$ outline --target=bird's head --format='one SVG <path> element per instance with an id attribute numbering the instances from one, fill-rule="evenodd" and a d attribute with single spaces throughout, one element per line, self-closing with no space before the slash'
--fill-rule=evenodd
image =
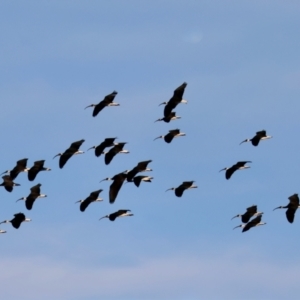
<path id="1" fill-rule="evenodd" d="M 99 182 L 106 181 L 112 180 L 112 178 L 108 178 L 108 177 L 104 179 Z"/>
<path id="2" fill-rule="evenodd" d="M 62 156 L 62 153 L 59 153 L 53 157 L 53 159 L 58 156 Z"/>
<path id="3" fill-rule="evenodd" d="M 273 211 L 277 209 L 281 209 L 285 207 L 281 206 L 280 206 L 275 208 L 274 207 Z"/>
<path id="4" fill-rule="evenodd" d="M 238 217 L 241 217 L 241 215 L 239 214 L 231 218 L 231 220 Z"/>
<path id="5" fill-rule="evenodd" d="M 156 138 L 155 137 L 154 141 L 160 138 L 164 138 L 164 136 L 160 136 Z"/>
<path id="6" fill-rule="evenodd" d="M 240 224 L 242 225 L 239 225 L 233 228 L 234 229 L 241 227 L 242 228 L 246 226 L 244 224 Z"/>
<path id="7" fill-rule="evenodd" d="M 250 142 L 250 139 L 246 139 L 239 144 L 241 145 L 242 143 L 249 142 Z"/>
<path id="8" fill-rule="evenodd" d="M 28 198 L 25 197 L 23 197 L 15 201 L 17 202 L 21 200 L 26 200 Z"/>
<path id="9" fill-rule="evenodd" d="M 94 104 L 92 104 L 86 107 L 85 108 L 85 109 L 91 107 L 95 107 L 97 105 Z"/>
<path id="10" fill-rule="evenodd" d="M 164 105 L 168 104 L 166 103 L 168 102 L 161 102 L 163 103 L 159 104 L 159 106 Z"/>

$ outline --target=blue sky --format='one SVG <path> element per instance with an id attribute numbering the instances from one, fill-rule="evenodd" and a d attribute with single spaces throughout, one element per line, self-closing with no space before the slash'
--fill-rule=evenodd
<path id="1" fill-rule="evenodd" d="M 1 236 L 0 297 L 4 299 L 62 299 L 66 300 L 131 299 L 298 299 L 300 290 L 297 279 L 300 274 L 299 242 L 300 222 L 297 213 L 293 225 L 287 223 L 284 210 L 271 211 L 278 206 L 287 204 L 289 195 L 299 192 L 299 151 L 300 41 L 298 37 L 300 5 L 298 1 L 76 1 L 54 1 L 1 1 L 0 6 L 0 31 L 1 172 L 13 167 L 17 160 L 28 157 L 28 167 L 36 160 L 45 159 L 52 172 L 41 172 L 34 182 L 29 182 L 25 173 L 20 174 L 15 181 L 21 184 L 11 194 L 0 188 L 1 202 L 0 219 L 10 219 L 14 213 L 23 212 L 33 221 L 16 230 L 6 223 L 0 227 L 8 232 Z M 71 158 L 62 170 L 58 168 L 58 159 L 52 159 L 54 155 L 65 150 L 74 141 L 85 139 L 81 149 L 85 151 L 105 138 L 116 136 L 123 142 L 129 142 L 125 147 L 131 153 L 117 155 L 109 166 L 104 165 L 103 157 L 96 158 L 92 151 Z M 143 183 L 138 189 L 132 184 L 124 184 L 114 205 L 108 203 L 109 183 L 99 181 L 135 166 L 137 162 L 151 159 L 153 183 Z M 163 116 L 163 107 L 158 105 L 172 96 L 173 90 L 184 82 L 188 83 L 184 96 L 189 104 L 176 107 L 176 113 L 183 118 L 169 123 L 153 122 Z M 240 229 L 231 230 L 241 222 L 231 218 L 253 204 L 257 204 L 267 225 L 242 234 Z M 114 90 L 119 91 L 115 99 L 121 106 L 105 108 L 96 118 L 92 118 L 92 109 L 83 110 L 88 104 L 97 103 Z M 27 212 L 23 202 L 15 200 L 28 195 L 30 187 L 40 182 L 47 198 L 37 200 L 32 210 Z M 82 214 L 75 202 L 102 188 L 103 202 L 93 204 Z M 251 169 L 237 172 L 227 181 L 220 169 L 230 166 L 240 160 L 252 160 Z M 181 199 L 166 190 L 187 180 L 195 180 L 199 188 L 185 192 Z M 274 138 L 257 146 L 238 143 L 263 129 Z M 188 134 L 168 144 L 154 138 L 176 128 Z M 111 221 L 98 219 L 119 209 L 131 209 L 135 216 Z"/>

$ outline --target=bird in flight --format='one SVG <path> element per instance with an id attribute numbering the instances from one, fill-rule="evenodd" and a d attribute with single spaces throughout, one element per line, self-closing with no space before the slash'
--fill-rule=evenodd
<path id="1" fill-rule="evenodd" d="M 62 168 L 63 168 L 66 163 L 73 155 L 80 154 L 84 153 L 84 152 L 79 150 L 79 148 L 85 140 L 83 139 L 79 141 L 77 141 L 72 143 L 68 149 L 66 149 L 64 153 L 59 153 L 52 158 L 54 158 L 58 156 L 60 156 L 59 163 L 59 167 Z"/>
<path id="2" fill-rule="evenodd" d="M 100 220 L 104 218 L 108 218 L 111 221 L 116 221 L 114 220 L 118 217 L 133 216 L 133 214 L 128 212 L 131 212 L 131 210 L 121 209 L 116 212 L 105 216 L 99 219 Z"/>
<path id="3" fill-rule="evenodd" d="M 246 139 L 239 144 L 241 144 L 247 142 L 251 142 L 253 146 L 258 146 L 258 145 L 261 140 L 264 140 L 272 138 L 272 136 L 269 136 L 267 135 L 265 130 L 260 131 L 256 132 L 256 135 L 251 139 Z"/>
<path id="4" fill-rule="evenodd" d="M 287 208 L 286 215 L 286 219 L 287 217 L 288 222 L 293 223 L 295 214 L 299 206 L 299 199 L 298 194 L 294 194 L 288 198 L 290 202 L 289 203 L 288 205 L 284 206 L 280 206 L 275 208 L 274 210 L 279 209 L 283 209 Z"/>
<path id="5" fill-rule="evenodd" d="M 114 99 L 118 92 L 114 91 L 110 94 L 105 96 L 105 98 L 97 104 L 92 104 L 86 107 L 85 109 L 89 107 L 94 107 L 93 113 L 93 117 L 96 117 L 100 111 L 104 108 L 108 106 L 119 106 L 120 104 L 113 102 Z"/>
<path id="6" fill-rule="evenodd" d="M 184 82 L 184 83 L 174 90 L 173 96 L 172 97 L 168 102 L 164 102 L 159 105 L 165 105 L 164 112 L 164 116 L 167 117 L 169 116 L 173 109 L 175 109 L 178 104 L 181 103 L 187 104 L 187 100 L 184 100 L 183 98 L 183 94 L 187 85 L 188 84 Z"/>
<path id="7" fill-rule="evenodd" d="M 226 171 L 225 174 L 226 179 L 228 180 L 236 170 L 241 170 L 246 169 L 251 167 L 249 166 L 247 166 L 246 163 L 251 163 L 251 161 L 240 161 L 238 162 L 229 168 L 225 168 L 220 170 L 220 172 L 225 170 Z"/>

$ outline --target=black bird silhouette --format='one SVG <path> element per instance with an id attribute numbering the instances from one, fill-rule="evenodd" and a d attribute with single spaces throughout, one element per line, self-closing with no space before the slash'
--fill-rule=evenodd
<path id="1" fill-rule="evenodd" d="M 124 143 L 118 143 L 111 148 L 108 152 L 104 152 L 105 154 L 105 164 L 107 165 L 111 162 L 115 155 L 119 153 L 123 153 L 127 154 L 130 152 L 127 150 L 123 150 L 124 145 L 125 147 L 126 142 L 122 142 Z"/>
<path id="2" fill-rule="evenodd" d="M 173 130 L 169 130 L 169 133 L 164 136 L 160 136 L 154 139 L 155 140 L 160 138 L 164 138 L 165 142 L 170 144 L 173 139 L 174 138 L 182 136 L 184 136 L 187 134 L 180 132 L 180 130 L 179 129 L 175 129 Z"/>
<path id="3" fill-rule="evenodd" d="M 14 214 L 14 218 L 11 220 L 5 220 L 1 222 L 0 223 L 0 224 L 5 223 L 11 223 L 14 228 L 18 229 L 20 226 L 22 222 L 28 222 L 32 220 L 27 218 L 26 218 L 24 214 L 22 213 L 16 213 L 18 214 Z"/>
<path id="4" fill-rule="evenodd" d="M 88 150 L 93 149 L 95 149 L 95 155 L 98 157 L 103 153 L 105 148 L 107 147 L 111 147 L 115 145 L 117 145 L 113 142 L 118 138 L 106 138 L 104 141 L 97 146 L 94 146 L 88 149 Z"/>
<path id="5" fill-rule="evenodd" d="M 59 163 L 59 167 L 62 168 L 66 163 L 73 155 L 85 153 L 83 151 L 79 151 L 79 148 L 85 140 L 83 138 L 82 140 L 74 142 L 70 145 L 70 146 L 64 153 L 60 153 L 55 156 L 54 157 L 60 156 Z"/>
<path id="6" fill-rule="evenodd" d="M 90 203 L 95 202 L 103 201 L 103 199 L 102 198 L 98 198 L 99 194 L 104 190 L 101 189 L 90 193 L 90 195 L 84 200 L 80 200 L 75 203 L 81 203 L 80 206 L 80 211 L 84 212 L 87 207 L 88 207 Z"/>
<path id="7" fill-rule="evenodd" d="M 16 201 L 25 200 L 25 205 L 28 210 L 31 210 L 36 199 L 39 198 L 43 198 L 48 196 L 44 194 L 39 193 L 41 192 L 40 191 L 41 184 L 38 184 L 34 186 L 29 190 L 31 191 L 30 194 L 26 197 L 22 197 Z"/>
<path id="8" fill-rule="evenodd" d="M 33 181 L 38 173 L 41 171 L 49 171 L 52 169 L 44 167 L 44 164 L 45 160 L 38 160 L 40 161 L 35 161 L 33 166 L 29 169 L 28 173 L 28 177 L 29 181 Z"/>
<path id="9" fill-rule="evenodd" d="M 26 168 L 28 158 L 27 160 L 27 158 L 23 158 L 25 159 L 18 160 L 15 167 L 11 170 L 8 170 L 2 173 L 1 175 L 7 173 L 8 173 L 12 180 L 16 178 L 20 172 L 26 172 L 30 169 Z"/>
<path id="10" fill-rule="evenodd" d="M 188 189 L 195 188 L 197 188 L 197 186 L 193 185 L 194 181 L 186 181 L 184 182 L 176 188 L 174 188 L 174 187 L 167 190 L 165 191 L 174 190 L 175 194 L 177 197 L 181 197 L 182 196 L 184 191 Z"/>
<path id="11" fill-rule="evenodd" d="M 141 175 L 139 176 L 135 176 L 133 179 L 134 184 L 138 187 L 140 186 L 141 181 L 148 182 L 152 182 L 151 179 L 152 181 L 153 177 Z"/>
<path id="12" fill-rule="evenodd" d="M 153 160 L 146 160 L 148 161 L 143 161 L 138 163 L 133 169 L 128 172 L 127 176 L 127 180 L 128 182 L 132 182 L 134 177 L 140 172 L 148 171 L 152 171 L 152 169 L 148 168 L 147 169 L 147 165 Z"/>
<path id="13" fill-rule="evenodd" d="M 240 170 L 250 168 L 250 166 L 245 166 L 246 163 L 251 163 L 251 161 L 240 161 L 238 162 L 231 167 L 229 168 L 225 168 L 221 170 L 220 171 L 220 172 L 224 170 L 226 170 L 225 175 L 226 179 L 228 180 L 236 170 Z"/>
<path id="14" fill-rule="evenodd" d="M 272 136 L 267 136 L 266 132 L 267 131 L 264 130 L 256 132 L 256 135 L 251 139 L 246 139 L 239 144 L 241 144 L 245 142 L 252 142 L 253 147 L 254 146 L 258 146 L 258 145 L 260 141 L 260 140 L 264 140 L 272 138 Z"/>
<path id="15" fill-rule="evenodd" d="M 288 198 L 290 202 L 289 203 L 288 205 L 284 206 L 280 206 L 274 209 L 274 210 L 278 209 L 282 209 L 287 208 L 286 215 L 288 222 L 293 223 L 295 214 L 299 206 L 299 199 L 298 194 L 294 194 Z"/>
<path id="16" fill-rule="evenodd" d="M 243 228 L 242 232 L 243 232 L 247 231 L 253 227 L 260 226 L 260 225 L 264 225 L 267 223 L 261 222 L 262 215 L 260 215 L 258 216 L 246 224 L 242 224 L 233 228 L 234 229 L 239 227 Z"/>
<path id="17" fill-rule="evenodd" d="M 85 109 L 89 107 L 94 107 L 93 113 L 93 117 L 97 116 L 98 114 L 104 107 L 109 106 L 119 106 L 120 104 L 113 102 L 114 99 L 117 94 L 117 92 L 115 91 L 110 94 L 105 96 L 105 98 L 97 104 L 92 104 L 86 107 Z"/>
<path id="18" fill-rule="evenodd" d="M 164 112 L 164 116 L 167 117 L 169 116 L 172 111 L 179 103 L 183 103 L 185 104 L 188 102 L 185 100 L 183 100 L 183 94 L 187 85 L 188 84 L 184 82 L 184 83 L 174 90 L 174 93 L 172 97 L 168 102 L 164 102 L 159 105 L 161 105 L 165 104 Z"/>
<path id="19" fill-rule="evenodd" d="M 111 214 L 105 216 L 99 219 L 100 220 L 104 218 L 108 218 L 111 221 L 116 221 L 114 220 L 118 217 L 133 216 L 133 214 L 131 213 L 127 213 L 131 211 L 132 210 L 128 210 L 122 209 L 123 210 L 118 210 L 118 211 Z"/>
<path id="20" fill-rule="evenodd" d="M 4 175 L 3 177 L 2 175 L 3 182 L 0 186 L 4 186 L 4 187 L 8 192 L 12 192 L 14 186 L 20 186 L 20 184 L 13 182 L 12 178 L 8 175 Z"/>
<path id="21" fill-rule="evenodd" d="M 124 182 L 127 177 L 127 172 L 129 171 L 127 171 L 117 174 L 111 178 L 106 178 L 100 181 L 101 182 L 107 180 L 113 180 L 113 182 L 110 186 L 109 195 L 109 201 L 111 204 L 115 202 L 117 196 Z"/>
<path id="22" fill-rule="evenodd" d="M 156 120 L 155 122 L 159 121 L 163 121 L 167 123 L 168 123 L 173 120 L 179 119 L 181 118 L 180 116 L 176 116 L 176 112 L 171 112 L 167 117 L 165 116 L 162 118 Z"/>
<path id="23" fill-rule="evenodd" d="M 233 217 L 232 219 L 233 219 L 237 217 L 241 217 L 241 221 L 244 223 L 248 223 L 250 219 L 254 216 L 262 215 L 264 213 L 260 212 L 257 212 L 257 207 L 258 206 L 254 205 L 250 207 L 249 207 L 245 210 L 248 210 L 243 214 L 239 214 Z"/>

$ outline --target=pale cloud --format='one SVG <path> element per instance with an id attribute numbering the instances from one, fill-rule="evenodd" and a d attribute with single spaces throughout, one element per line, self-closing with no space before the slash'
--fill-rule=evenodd
<path id="1" fill-rule="evenodd" d="M 197 44 L 201 42 L 203 38 L 203 34 L 202 33 L 198 33 L 195 32 L 191 33 L 184 37 L 184 41 L 185 41 L 192 44 Z"/>
<path id="2" fill-rule="evenodd" d="M 0 265 L 2 271 L 0 276 L 1 284 L 0 297 L 4 299 L 100 299 L 150 299 L 272 299 L 284 299 L 300 292 L 298 282 L 300 262 L 298 261 L 293 265 L 283 266 L 275 262 L 271 262 L 257 253 L 251 253 L 241 247 L 240 249 L 228 251 L 224 255 L 216 257 L 207 254 L 200 256 L 179 254 L 166 257 L 146 259 L 142 258 L 137 259 L 140 263 L 129 266 L 114 267 L 106 266 L 99 267 L 84 266 L 69 262 L 54 260 L 42 256 L 27 258 L 2 258 Z"/>

